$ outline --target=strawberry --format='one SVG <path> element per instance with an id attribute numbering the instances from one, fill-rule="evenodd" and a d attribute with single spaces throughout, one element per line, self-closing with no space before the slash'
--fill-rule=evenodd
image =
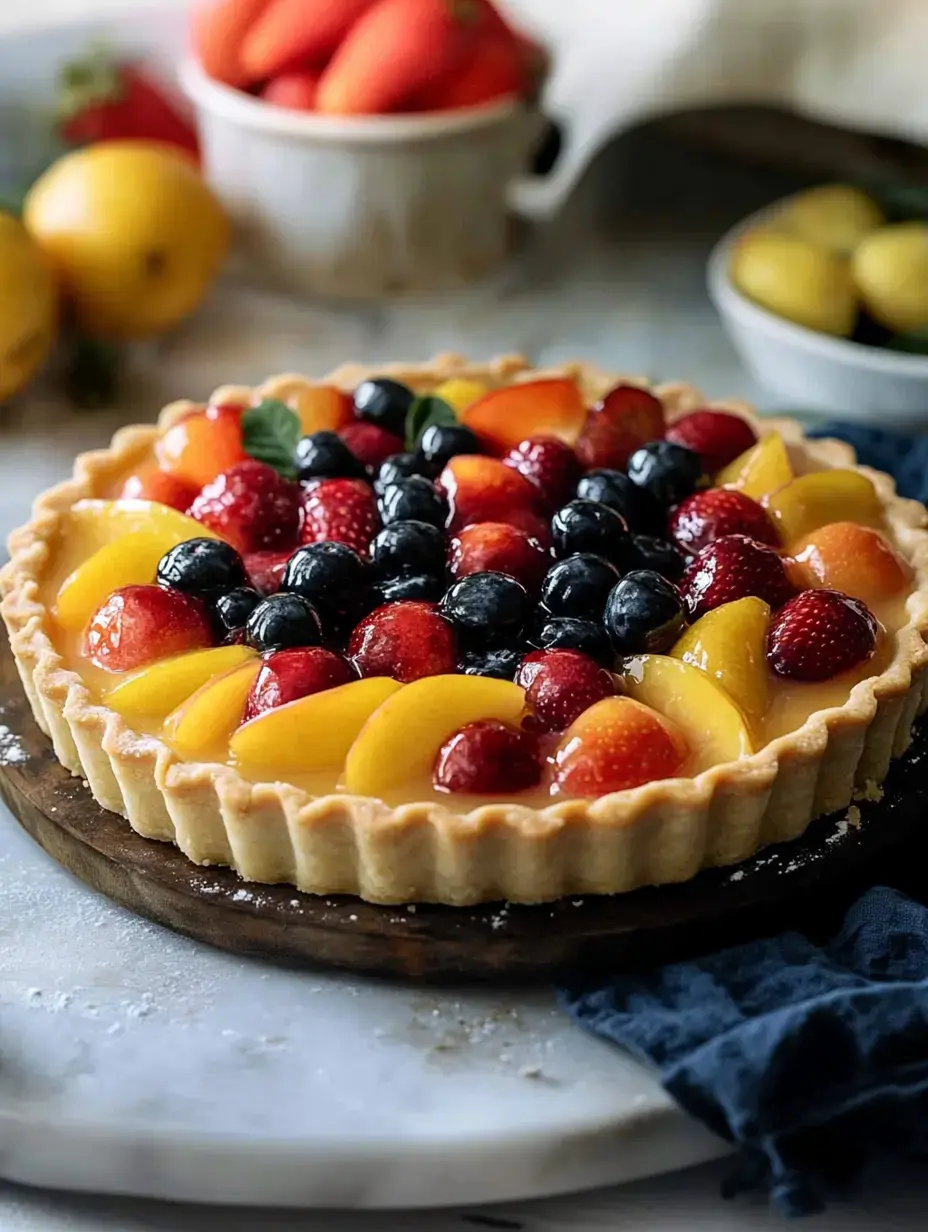
<path id="1" fill-rule="evenodd" d="M 245 87 L 257 80 L 244 69 L 241 58 L 241 48 L 247 34 L 273 0 L 200 0 L 193 8 L 190 29 L 193 49 L 207 75 L 230 86 Z"/>
<path id="2" fill-rule="evenodd" d="M 669 535 L 685 553 L 695 554 L 714 540 L 730 534 L 741 534 L 771 546 L 779 546 L 779 537 L 775 526 L 764 508 L 758 503 L 741 492 L 733 489 L 715 488 L 697 492 L 683 501 L 672 514 L 669 523 Z"/>
<path id="3" fill-rule="evenodd" d="M 762 599 L 774 608 L 781 607 L 795 592 L 780 557 L 773 548 L 740 534 L 730 534 L 714 541 L 701 550 L 685 571 L 680 587 L 691 620 L 698 618 L 710 610 L 731 601 L 753 595 Z"/>
<path id="4" fill-rule="evenodd" d="M 286 566 L 293 552 L 291 547 L 280 550 L 264 550 L 245 554 L 244 562 L 249 581 L 252 587 L 264 595 L 276 593 L 280 588 Z"/>
<path id="5" fill-rule="evenodd" d="M 404 452 L 404 440 L 378 425 L 356 419 L 341 428 L 338 434 L 358 460 L 372 471 L 376 471 L 389 455 Z"/>
<path id="6" fill-rule="evenodd" d="M 300 648 L 275 651 L 265 659 L 248 696 L 244 713 L 244 722 L 266 711 L 308 695 L 345 684 L 356 678 L 351 666 L 340 655 L 320 647 Z"/>
<path id="7" fill-rule="evenodd" d="M 242 440 L 241 418 L 242 407 L 227 405 L 216 405 L 190 412 L 167 429 L 156 444 L 156 456 L 161 467 L 196 486 L 198 490 L 207 484 L 221 472 L 230 468 L 246 458 Z"/>
<path id="8" fill-rule="evenodd" d="M 636 787 L 648 782 L 678 775 L 684 766 L 689 752 L 686 741 L 675 724 L 648 707 L 627 697 L 607 697 L 583 712 L 568 729 L 555 752 L 555 784 L 564 794 L 580 797 L 595 797 Z"/>
<path id="9" fill-rule="evenodd" d="M 295 546 L 300 524 L 300 489 L 297 485 L 285 479 L 268 464 L 249 458 L 222 472 L 210 483 L 204 487 L 189 509 L 189 515 L 227 539 L 243 554 L 268 549 Z"/>
<path id="10" fill-rule="evenodd" d="M 770 667 L 778 676 L 805 682 L 816 682 L 828 680 L 865 662 L 875 653 L 879 626 L 869 608 L 861 601 L 835 590 L 821 589 L 803 591 L 787 602 L 773 617 L 768 632 L 766 657 Z"/>
<path id="11" fill-rule="evenodd" d="M 314 111 L 318 85 L 318 74 L 304 70 L 281 73 L 271 79 L 263 88 L 260 95 L 263 100 L 275 106 L 301 111 Z"/>
<path id="12" fill-rule="evenodd" d="M 556 437 L 536 435 L 519 442 L 503 459 L 504 463 L 517 471 L 537 489 L 544 507 L 550 510 L 560 507 L 573 496 L 580 473 L 580 468 L 574 449 Z"/>
<path id="13" fill-rule="evenodd" d="M 665 433 L 667 439 L 691 449 L 700 454 L 707 474 L 714 474 L 753 446 L 757 440 L 756 434 L 751 426 L 741 417 L 730 413 L 705 409 L 700 409 L 683 416 L 670 425 Z"/>
<path id="14" fill-rule="evenodd" d="M 836 522 L 822 526 L 790 546 L 793 562 L 787 565 L 790 576 L 799 587 L 822 587 L 840 591 L 869 603 L 898 593 L 907 587 L 911 580 L 911 568 L 892 548 L 880 532 L 853 522 Z"/>
<path id="15" fill-rule="evenodd" d="M 664 436 L 664 417 L 662 404 L 653 394 L 636 386 L 618 385 L 608 392 L 602 400 L 588 413 L 576 444 L 577 455 L 584 469 L 599 468 L 623 469 L 631 455 L 641 446 Z"/>
<path id="16" fill-rule="evenodd" d="M 532 724 L 538 731 L 563 731 L 587 708 L 604 698 L 615 694 L 615 686 L 612 674 L 582 652 L 566 649 L 537 650 L 525 656 L 516 675 L 516 682 L 526 691 L 526 702 L 532 712 Z"/>
<path id="17" fill-rule="evenodd" d="M 117 64 L 99 54 L 67 65 L 60 73 L 62 96 L 59 117 L 59 132 L 62 140 L 71 145 L 85 145 L 117 140 L 139 140 L 159 142 L 179 147 L 195 157 L 200 156 L 196 129 L 166 89 L 135 64 Z"/>
<path id="18" fill-rule="evenodd" d="M 538 496 L 536 489 L 514 469 L 505 465 L 501 461 L 481 455 L 457 455 L 447 464 L 438 477 L 437 484 L 447 497 L 449 505 L 449 525 L 453 531 L 477 522 L 495 521 L 510 522 L 510 515 L 517 510 L 535 513 Z"/>
<path id="19" fill-rule="evenodd" d="M 575 381 L 567 378 L 552 378 L 512 384 L 490 391 L 466 407 L 460 416 L 461 422 L 475 432 L 489 452 L 503 454 L 517 447 L 524 438 L 534 435 L 550 435 L 573 445 L 583 425 L 586 413 L 580 389 Z"/>
<path id="20" fill-rule="evenodd" d="M 177 590 L 151 585 L 130 585 L 114 591 L 91 617 L 84 635 L 84 653 L 95 666 L 112 671 L 128 671 L 158 659 L 210 646 L 212 642 L 211 624 L 205 607 L 199 600 Z"/>
<path id="21" fill-rule="evenodd" d="M 459 73 L 437 83 L 417 100 L 419 109 L 426 111 L 439 111 L 478 106 L 509 97 L 517 98 L 525 93 L 528 80 L 528 67 L 523 49 L 510 33 L 489 32 L 474 49 L 469 61 Z"/>
<path id="22" fill-rule="evenodd" d="M 361 676 L 388 676 L 405 683 L 428 676 L 453 673 L 456 660 L 454 631 L 451 624 L 442 617 L 436 605 L 428 602 L 408 600 L 384 605 L 375 609 L 358 624 L 351 635 L 348 648 L 349 657 Z"/>
<path id="23" fill-rule="evenodd" d="M 244 70 L 253 81 L 272 77 L 298 65 L 322 66 L 331 57 L 357 20 L 372 6 L 373 0 L 272 0 L 246 33 L 241 45 L 240 60 Z"/>
<path id="24" fill-rule="evenodd" d="M 344 543 L 366 559 L 370 543 L 381 526 L 374 491 L 361 479 L 326 479 L 304 489 L 303 506 L 304 519 L 301 543 L 314 543 L 329 540 Z"/>
<path id="25" fill-rule="evenodd" d="M 160 469 L 153 464 L 127 478 L 119 495 L 119 499 L 137 499 L 158 502 L 184 512 L 188 509 L 198 493 L 199 489 L 181 477 Z"/>
<path id="26" fill-rule="evenodd" d="M 450 542 L 448 566 L 451 575 L 455 580 L 478 572 L 500 572 L 515 578 L 532 594 L 536 594 L 551 563 L 551 556 L 538 541 L 523 531 L 505 523 L 486 522 L 473 524 L 461 530 Z"/>
<path id="27" fill-rule="evenodd" d="M 437 757 L 433 774 L 433 784 L 437 789 L 454 793 L 488 794 L 517 792 L 534 786 L 541 779 L 542 759 L 537 737 L 531 733 L 513 728 L 496 720 L 483 720 L 468 724 L 452 735 L 442 746 Z"/>

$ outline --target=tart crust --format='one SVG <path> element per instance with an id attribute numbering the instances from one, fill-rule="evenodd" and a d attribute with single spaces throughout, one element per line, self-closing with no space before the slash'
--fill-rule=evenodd
<path id="1" fill-rule="evenodd" d="M 664 780 L 596 799 L 559 802 L 543 809 L 493 802 L 463 814 L 435 803 L 410 803 L 394 809 L 375 799 L 336 794 L 315 798 L 287 783 L 249 783 L 230 766 L 183 762 L 159 739 L 134 732 L 117 713 L 95 702 L 80 676 L 66 667 L 52 640 L 52 614 L 40 600 L 40 582 L 63 514 L 79 499 L 95 496 L 148 452 L 159 433 L 195 404 L 183 401 L 164 408 L 158 426 L 130 427 L 117 432 L 109 449 L 79 455 L 72 478 L 37 497 L 31 521 L 9 537 L 10 561 L 0 572 L 2 610 L 14 656 L 38 725 L 51 738 L 58 760 L 86 781 L 100 805 L 121 815 L 143 837 L 175 843 L 195 864 L 229 865 L 250 882 L 287 883 L 314 894 L 349 893 L 375 903 L 426 901 L 460 905 L 489 901 L 537 902 L 575 894 L 605 894 L 689 879 L 703 867 L 738 863 L 766 844 L 797 838 L 815 817 L 848 806 L 855 794 L 883 781 L 892 758 L 906 750 L 913 722 L 928 703 L 928 539 L 926 510 L 916 502 L 899 498 L 890 477 L 860 466 L 875 484 L 894 538 L 916 573 L 893 659 L 881 674 L 855 685 L 843 705 L 813 713 L 800 729 L 776 739 L 750 758 L 714 766 L 695 778 Z M 540 372 L 517 355 L 475 365 L 456 355 L 442 355 L 426 365 L 377 368 L 416 387 L 429 388 L 454 375 L 501 383 L 562 374 L 577 378 L 591 402 L 620 379 L 646 387 L 644 378 L 618 377 L 582 362 Z M 759 420 L 741 402 L 708 403 L 691 385 L 673 383 L 654 387 L 670 420 L 705 405 L 737 411 L 760 430 L 778 429 L 792 451 L 824 466 L 856 466 L 853 450 L 837 440 L 807 440 L 795 420 Z M 254 389 L 226 385 L 213 396 L 216 401 L 246 401 L 267 396 L 293 401 L 310 381 L 288 374 Z M 370 372 L 350 364 L 333 372 L 327 380 L 350 390 Z"/>

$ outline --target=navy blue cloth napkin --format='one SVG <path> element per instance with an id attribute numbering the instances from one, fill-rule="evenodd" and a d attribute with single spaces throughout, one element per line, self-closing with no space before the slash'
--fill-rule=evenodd
<path id="1" fill-rule="evenodd" d="M 660 969 L 565 987 L 558 992 L 562 1006 L 580 1025 L 626 1048 L 659 1071 L 664 1088 L 688 1112 L 740 1148 L 726 1192 L 765 1187 L 778 1209 L 791 1216 L 814 1213 L 884 1157 L 928 1154 L 928 908 L 892 889 L 880 886 L 867 892 L 849 911 L 834 939 L 820 946 L 793 932 Z M 901 494 L 928 502 L 928 439 L 833 423 L 814 434 L 840 436 L 853 444 L 861 461 L 894 474 Z"/>

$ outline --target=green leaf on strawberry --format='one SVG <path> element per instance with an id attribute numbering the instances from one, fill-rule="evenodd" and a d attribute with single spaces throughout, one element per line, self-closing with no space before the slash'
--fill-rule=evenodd
<path id="1" fill-rule="evenodd" d="M 434 395 L 423 395 L 414 399 L 407 412 L 405 422 L 405 442 L 408 450 L 416 449 L 426 429 L 434 425 L 449 426 L 457 423 L 457 417 L 452 407 L 442 399 Z"/>
<path id="2" fill-rule="evenodd" d="M 265 399 L 258 406 L 246 410 L 242 416 L 243 447 L 249 456 L 271 466 L 286 478 L 296 478 L 294 458 L 296 446 L 302 433 L 299 417 L 283 403 L 274 399 Z"/>

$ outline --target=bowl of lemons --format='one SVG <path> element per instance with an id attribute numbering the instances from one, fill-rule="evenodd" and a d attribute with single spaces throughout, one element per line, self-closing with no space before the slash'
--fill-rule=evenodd
<path id="1" fill-rule="evenodd" d="M 855 186 L 836 184 L 809 189 L 747 218 L 722 237 L 709 258 L 708 279 L 709 293 L 744 364 L 780 403 L 797 412 L 807 410 L 898 428 L 928 431 L 928 221 L 916 218 L 891 221 L 875 199 Z"/>

